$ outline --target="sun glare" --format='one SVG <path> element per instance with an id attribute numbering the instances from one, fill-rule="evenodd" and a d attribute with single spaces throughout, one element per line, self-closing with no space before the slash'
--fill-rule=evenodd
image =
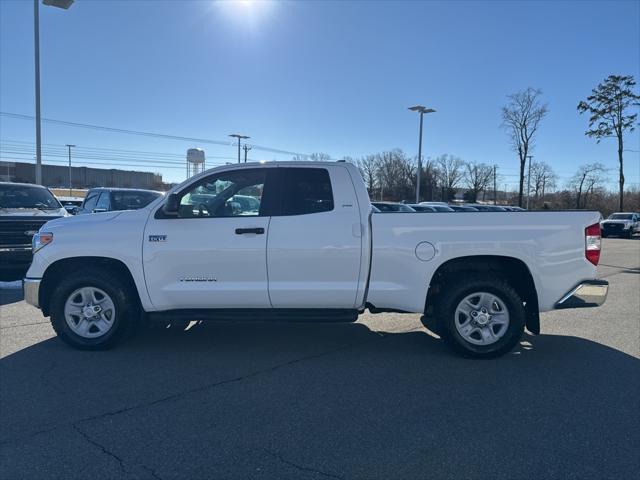
<path id="1" fill-rule="evenodd" d="M 229 18 L 235 22 L 246 22 L 250 25 L 254 26 L 260 21 L 272 10 L 275 3 L 273 0 L 222 0 L 215 3 L 219 9 Z"/>

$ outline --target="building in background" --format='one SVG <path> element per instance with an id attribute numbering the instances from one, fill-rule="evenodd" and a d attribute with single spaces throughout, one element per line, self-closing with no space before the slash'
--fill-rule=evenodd
<path id="1" fill-rule="evenodd" d="M 140 188 L 158 190 L 166 190 L 167 186 L 162 182 L 162 175 L 158 173 L 115 169 L 105 169 L 80 166 L 71 168 L 72 187 L 83 189 L 97 187 Z M 0 161 L 0 179 L 3 181 L 35 183 L 35 163 Z M 45 186 L 68 188 L 69 178 L 69 166 L 42 164 L 42 181 Z"/>

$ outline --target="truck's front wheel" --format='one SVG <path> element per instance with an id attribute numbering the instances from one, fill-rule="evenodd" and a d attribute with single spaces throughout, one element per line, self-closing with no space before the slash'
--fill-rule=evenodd
<path id="1" fill-rule="evenodd" d="M 498 278 L 488 278 L 479 274 L 468 275 L 463 281 L 447 283 L 444 287 L 445 292 L 440 298 L 436 307 L 436 318 L 439 323 L 441 336 L 446 343 L 459 353 L 465 356 L 479 358 L 492 358 L 500 356 L 511 350 L 520 340 L 524 331 L 525 321 L 525 312 L 523 303 L 517 292 L 505 280 Z"/>
<path id="2" fill-rule="evenodd" d="M 72 275 L 60 282 L 51 297 L 51 324 L 60 338 L 73 347 L 88 350 L 100 350 L 110 348 L 131 330 L 137 310 L 130 300 L 130 294 L 120 278 L 108 271 L 96 273 Z"/>

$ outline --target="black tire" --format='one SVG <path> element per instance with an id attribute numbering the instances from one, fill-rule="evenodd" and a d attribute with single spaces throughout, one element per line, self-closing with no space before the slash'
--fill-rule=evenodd
<path id="1" fill-rule="evenodd" d="M 51 323 L 58 336 L 66 343 L 75 348 L 83 350 L 105 350 L 114 346 L 120 341 L 132 333 L 140 315 L 138 304 L 133 296 L 128 282 L 119 275 L 109 270 L 105 270 L 92 273 L 71 273 L 60 282 L 52 293 L 50 304 Z M 111 327 L 105 334 L 96 338 L 86 338 L 79 335 L 72 330 L 66 321 L 64 310 L 67 299 L 78 289 L 84 287 L 93 287 L 102 290 L 109 296 L 114 305 L 116 314 Z"/>
<path id="2" fill-rule="evenodd" d="M 633 230 L 634 229 L 630 228 L 628 233 L 627 236 L 628 239 L 633 239 Z"/>
<path id="3" fill-rule="evenodd" d="M 496 276 L 494 272 L 465 274 L 463 271 L 459 276 L 443 284 L 443 292 L 435 306 L 435 310 L 439 333 L 446 344 L 459 354 L 466 357 L 483 359 L 499 357 L 510 351 L 518 344 L 524 332 L 526 315 L 523 302 L 514 288 L 503 278 Z M 458 331 L 455 325 L 455 314 L 458 304 L 466 297 L 477 292 L 486 292 L 496 296 L 504 303 L 509 315 L 509 323 L 503 335 L 494 343 L 487 345 L 476 345 L 466 340 Z"/>

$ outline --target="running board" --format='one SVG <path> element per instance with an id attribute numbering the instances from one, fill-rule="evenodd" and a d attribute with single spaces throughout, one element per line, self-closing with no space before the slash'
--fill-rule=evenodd
<path id="1" fill-rule="evenodd" d="M 157 312 L 150 312 L 146 314 L 147 318 L 152 321 L 166 321 L 185 320 L 198 321 L 202 320 L 233 321 L 275 321 L 298 322 L 355 322 L 359 314 L 358 310 L 352 309 L 179 309 Z"/>

